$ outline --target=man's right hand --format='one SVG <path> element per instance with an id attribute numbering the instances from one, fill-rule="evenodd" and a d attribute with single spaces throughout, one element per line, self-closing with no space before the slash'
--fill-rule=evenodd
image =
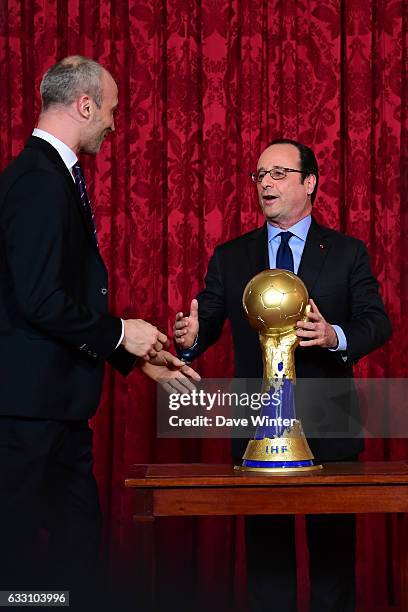
<path id="1" fill-rule="evenodd" d="M 191 303 L 189 316 L 184 316 L 183 312 L 177 313 L 175 323 L 173 328 L 174 338 L 177 345 L 182 349 L 188 349 L 193 345 L 199 331 L 198 310 L 198 303 L 196 299 L 193 299 Z"/>
<path id="2" fill-rule="evenodd" d="M 127 351 L 136 356 L 144 359 L 148 361 L 156 356 L 163 348 L 167 348 L 169 343 L 166 335 L 161 332 L 153 325 L 141 319 L 124 320 L 124 335 L 122 344 Z"/>

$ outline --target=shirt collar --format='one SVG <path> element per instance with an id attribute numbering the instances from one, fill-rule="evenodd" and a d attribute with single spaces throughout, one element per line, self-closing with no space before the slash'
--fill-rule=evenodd
<path id="1" fill-rule="evenodd" d="M 42 139 L 46 141 L 55 148 L 61 157 L 64 163 L 70 172 L 75 163 L 78 161 L 76 154 L 63 142 L 48 132 L 41 129 L 35 128 L 33 131 L 32 135 Z"/>
<path id="2" fill-rule="evenodd" d="M 311 223 L 311 215 L 309 215 L 299 221 L 292 226 L 288 228 L 284 231 L 290 231 L 294 235 L 303 241 L 306 241 L 307 236 Z M 268 223 L 267 224 L 268 238 L 268 242 L 274 239 L 283 230 Z"/>

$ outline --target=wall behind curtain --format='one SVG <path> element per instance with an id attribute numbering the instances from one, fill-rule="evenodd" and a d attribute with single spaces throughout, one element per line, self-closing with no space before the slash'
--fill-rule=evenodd
<path id="1" fill-rule="evenodd" d="M 213 246 L 262 224 L 249 174 L 262 148 L 274 137 L 294 137 L 313 147 L 320 163 L 321 181 L 314 209 L 317 220 L 366 241 L 396 333 L 392 342 L 358 364 L 359 375 L 405 377 L 407 341 L 399 331 L 408 328 L 407 299 L 407 82 L 404 78 L 407 62 L 407 0 L 228 0 L 86 0 L 0 0 L 0 167 L 4 167 L 21 149 L 40 113 L 39 84 L 43 71 L 66 54 L 80 53 L 95 58 L 110 70 L 118 83 L 120 104 L 116 132 L 105 143 L 97 158 L 85 160 L 86 174 L 95 209 L 99 241 L 110 275 L 111 308 L 117 314 L 149 320 L 170 332 L 176 311 L 186 309 L 201 285 Z M 125 380 L 108 369 L 101 406 L 95 420 L 96 468 L 107 527 L 107 545 L 123 552 L 131 504 L 122 485 L 127 466 L 134 462 L 201 461 L 229 461 L 227 441 L 157 441 L 155 434 L 155 389 L 137 372 Z M 239 586 L 242 580 L 242 548 L 242 522 L 226 519 L 200 521 L 162 521 L 158 528 L 162 547 L 178 540 L 178 570 L 196 560 L 198 588 L 209 588 L 221 580 Z M 359 600 L 368 607 L 394 599 L 395 591 L 391 573 L 384 570 L 394 555 L 394 529 L 390 518 L 373 517 L 359 521 Z M 228 329 L 222 340 L 197 363 L 202 375 L 220 377 L 231 373 L 231 344 Z M 364 456 L 368 459 L 406 458 L 406 441 L 370 441 Z M 305 556 L 303 552 L 299 580 L 305 586 Z"/>

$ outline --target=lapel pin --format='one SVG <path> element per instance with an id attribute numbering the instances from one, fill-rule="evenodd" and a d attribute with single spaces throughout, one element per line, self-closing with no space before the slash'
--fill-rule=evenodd
<path id="1" fill-rule="evenodd" d="M 322 244 L 319 245 L 321 249 L 324 249 L 324 245 Z"/>

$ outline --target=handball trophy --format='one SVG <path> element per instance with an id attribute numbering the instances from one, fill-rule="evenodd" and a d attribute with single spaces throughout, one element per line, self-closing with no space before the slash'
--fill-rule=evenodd
<path id="1" fill-rule="evenodd" d="M 281 269 L 267 269 L 252 278 L 246 286 L 243 295 L 243 306 L 251 326 L 258 331 L 262 352 L 264 370 L 262 392 L 269 396 L 264 405 L 262 416 L 267 416 L 266 425 L 258 426 L 254 438 L 248 442 L 241 466 L 236 466 L 236 469 L 255 472 L 288 473 L 321 469 L 322 465 L 316 465 L 302 428 L 301 422 L 296 419 L 294 389 L 296 382 L 294 352 L 299 343 L 299 339 L 296 334 L 296 321 L 306 319 L 308 310 L 308 292 L 302 280 L 292 272 Z"/>

